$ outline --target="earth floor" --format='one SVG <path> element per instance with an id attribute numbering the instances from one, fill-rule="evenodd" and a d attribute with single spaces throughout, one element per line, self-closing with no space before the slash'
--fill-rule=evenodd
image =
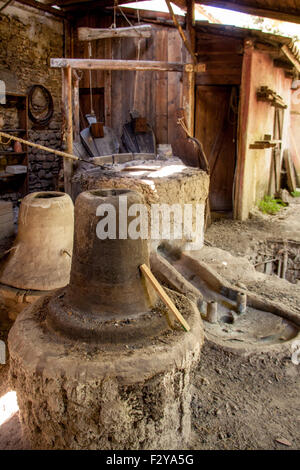
<path id="1" fill-rule="evenodd" d="M 189 446 L 190 450 L 215 449 L 233 450 L 244 449 L 300 449 L 300 365 L 292 364 L 291 355 L 282 354 L 262 353 L 247 357 L 226 350 L 206 340 L 198 366 L 194 373 L 192 389 L 192 435 Z M 300 204 L 294 204 L 284 209 L 275 216 L 265 216 L 255 211 L 247 222 L 221 220 L 212 224 L 205 234 L 206 248 L 204 260 L 213 267 L 225 278 L 232 283 L 274 300 L 278 299 L 289 308 L 300 315 L 300 285 L 290 283 L 282 279 L 257 272 L 253 266 L 254 253 L 260 243 L 270 237 L 300 241 Z M 18 411 L 0 426 L 0 449 L 26 449 L 27 445 L 22 439 Z M 8 379 L 8 364 L 0 366 L 0 399 L 9 390 Z M 12 323 L 7 320 L 0 325 L 0 339 L 5 339 Z"/>

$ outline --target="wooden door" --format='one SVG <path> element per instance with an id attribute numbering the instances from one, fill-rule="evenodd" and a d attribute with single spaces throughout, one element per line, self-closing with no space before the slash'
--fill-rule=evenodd
<path id="1" fill-rule="evenodd" d="M 202 143 L 209 163 L 211 175 L 210 184 L 210 205 L 212 211 L 220 211 L 230 212 L 233 208 L 233 192 L 234 176 L 236 160 L 236 143 L 238 108 L 238 91 L 237 87 L 227 86 L 198 86 L 196 92 L 195 129 L 195 135 Z"/>

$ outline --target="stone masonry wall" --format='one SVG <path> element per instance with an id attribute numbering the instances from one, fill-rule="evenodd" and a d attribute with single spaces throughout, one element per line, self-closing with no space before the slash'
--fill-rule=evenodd
<path id="1" fill-rule="evenodd" d="M 0 16 L 0 79 L 5 81 L 7 91 L 21 93 L 28 93 L 30 87 L 35 84 L 40 84 L 46 87 L 52 95 L 54 106 L 54 115 L 46 128 L 40 129 L 34 128 L 34 124 L 29 120 L 29 140 L 56 149 L 61 149 L 61 70 L 50 68 L 50 57 L 63 57 L 64 42 L 63 35 L 63 26 L 60 20 L 26 6 L 8 6 Z M 30 148 L 28 156 L 29 160 L 28 164 L 29 180 L 29 192 L 40 190 L 55 190 L 57 176 L 62 164 L 62 159 L 51 154 Z"/>
<path id="2" fill-rule="evenodd" d="M 44 190 L 54 190 L 57 186 L 58 173 L 59 173 L 62 163 L 61 158 L 47 152 L 43 152 L 33 148 L 30 153 L 29 160 L 29 192 Z M 35 131 L 31 130 L 29 133 L 29 140 L 35 143 L 56 149 L 61 149 L 61 134 L 60 130 L 43 130 Z"/>

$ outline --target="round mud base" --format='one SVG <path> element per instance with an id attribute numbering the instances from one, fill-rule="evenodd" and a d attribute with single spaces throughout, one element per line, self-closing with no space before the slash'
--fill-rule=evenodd
<path id="1" fill-rule="evenodd" d="M 51 296 L 45 296 L 19 315 L 9 335 L 10 361 L 10 372 L 12 385 L 17 392 L 23 435 L 33 449 L 92 449 L 115 450 L 156 449 L 183 449 L 189 439 L 191 430 L 190 405 L 190 379 L 191 371 L 198 361 L 203 341 L 203 328 L 197 309 L 189 300 L 179 294 L 171 293 L 172 297 L 191 327 L 191 331 L 187 333 L 178 327 L 174 330 L 167 328 L 159 335 L 147 338 L 133 345 L 123 344 L 92 344 L 69 339 L 48 329 L 46 324 L 47 306 Z M 116 328 L 126 328 L 126 326 L 116 324 Z"/>
<path id="2" fill-rule="evenodd" d="M 42 296 L 50 293 L 45 291 L 39 291 L 19 289 L 9 286 L 0 283 L 0 299 L 7 314 L 10 320 L 15 321 L 19 313 Z M 0 316 L 1 319 L 1 313 Z"/>

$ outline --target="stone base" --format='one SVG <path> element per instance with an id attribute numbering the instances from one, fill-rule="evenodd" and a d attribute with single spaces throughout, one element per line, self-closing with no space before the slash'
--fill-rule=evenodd
<path id="1" fill-rule="evenodd" d="M 52 296 L 45 296 L 19 315 L 9 335 L 11 378 L 13 388 L 17 391 L 22 427 L 25 438 L 33 449 L 100 449 L 111 450 L 160 449 L 183 449 L 189 440 L 191 428 L 190 417 L 190 372 L 198 361 L 203 340 L 203 328 L 197 308 L 187 298 L 168 291 L 191 327 L 191 331 L 186 334 L 178 324 L 173 331 L 167 327 L 158 335 L 138 340 L 134 345 L 85 343 L 68 339 L 46 327 L 47 305 Z M 124 324 L 116 324 L 116 328 L 127 328 Z"/>

